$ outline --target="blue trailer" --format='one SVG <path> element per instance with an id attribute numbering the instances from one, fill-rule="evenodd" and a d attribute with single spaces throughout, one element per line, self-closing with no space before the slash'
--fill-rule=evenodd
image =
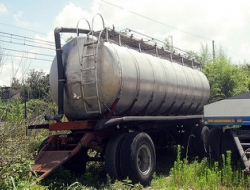
<path id="1" fill-rule="evenodd" d="M 204 106 L 204 113 L 203 124 L 209 127 L 210 131 L 209 135 L 206 140 L 207 144 L 207 150 L 208 154 L 212 159 L 216 160 L 220 160 L 221 155 L 226 153 L 227 149 L 231 151 L 232 159 L 236 159 L 240 156 L 245 166 L 245 172 L 250 172 L 250 91 L 242 94 L 226 99 L 216 102 Z"/>

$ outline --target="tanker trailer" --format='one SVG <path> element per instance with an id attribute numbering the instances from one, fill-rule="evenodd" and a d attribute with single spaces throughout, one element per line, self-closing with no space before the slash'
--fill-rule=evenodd
<path id="1" fill-rule="evenodd" d="M 114 116 L 123 116 L 128 115 L 132 116 L 139 115 L 168 115 L 193 114 L 200 113 L 209 96 L 209 86 L 206 76 L 199 71 L 186 66 L 181 66 L 180 64 L 131 49 L 127 47 L 120 46 L 110 42 L 105 42 L 96 38 L 77 37 L 65 44 L 62 50 L 63 52 L 62 62 L 64 69 L 65 80 L 64 95 L 64 112 L 66 116 L 74 120 L 92 119 L 104 117 L 105 113 L 109 112 Z M 52 96 L 55 102 L 58 102 L 57 59 L 55 58 L 52 64 L 50 75 L 50 83 L 52 92 Z M 99 40 L 98 47 L 91 44 Z"/>
<path id="2" fill-rule="evenodd" d="M 203 105 L 207 103 L 210 89 L 208 81 L 204 74 L 199 70 L 200 63 L 185 56 L 181 50 L 175 48 L 175 52 L 167 49 L 163 42 L 129 29 L 119 31 L 105 27 L 100 31 L 94 31 L 90 29 L 55 28 L 56 56 L 52 64 L 50 74 L 50 83 L 53 100 L 58 103 L 58 115 L 45 117 L 49 120 L 55 120 L 55 123 L 28 126 L 31 128 L 46 128 L 53 131 L 68 130 L 69 134 L 54 135 L 48 138 L 41 144 L 38 155 L 31 170 L 41 173 L 40 179 L 45 178 L 52 172 L 61 165 L 69 166 L 80 173 L 85 171 L 86 161 L 93 160 L 104 161 L 106 170 L 112 179 L 123 179 L 128 177 L 135 183 L 139 182 L 145 186 L 149 183 L 155 170 L 156 160 L 155 149 L 175 144 L 181 144 L 186 145 L 186 140 L 193 131 L 198 133 L 196 142 L 197 150 L 204 153 L 203 137 L 208 131 L 199 125 L 202 114 Z M 60 33 L 64 32 L 71 33 L 76 32 L 77 36 L 61 47 Z M 87 153 L 90 148 L 101 154 L 99 158 L 90 158 Z M 64 114 L 68 122 L 60 122 Z"/>

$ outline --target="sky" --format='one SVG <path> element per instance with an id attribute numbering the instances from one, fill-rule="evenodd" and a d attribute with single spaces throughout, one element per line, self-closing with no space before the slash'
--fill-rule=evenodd
<path id="1" fill-rule="evenodd" d="M 106 27 L 114 27 L 118 30 L 129 28 L 161 40 L 172 38 L 174 46 L 187 51 L 192 51 L 199 52 L 202 45 L 206 45 L 212 49 L 212 41 L 214 41 L 216 49 L 222 48 L 231 59 L 233 64 L 241 64 L 250 62 L 250 0 L 189 0 L 177 0 L 173 1 L 167 0 L 38 0 L 40 1 L 28 0 L 17 1 L 11 0 L 0 0 L 0 53 L 2 59 L 0 61 L 0 86 L 10 86 L 13 76 L 23 82 L 31 70 L 49 72 L 52 60 L 55 55 L 53 30 L 57 27 L 76 27 L 78 22 L 82 18 L 86 18 L 91 24 L 93 16 L 99 13 L 103 16 Z M 94 30 L 99 30 L 103 28 L 100 17 L 95 17 Z M 79 28 L 88 28 L 87 22 L 81 21 Z M 62 37 L 67 40 L 67 35 Z"/>

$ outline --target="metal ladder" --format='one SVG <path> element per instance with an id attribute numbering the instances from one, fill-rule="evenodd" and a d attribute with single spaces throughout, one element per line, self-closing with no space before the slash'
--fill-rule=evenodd
<path id="1" fill-rule="evenodd" d="M 245 173 L 250 173 L 250 131 L 248 130 L 233 130 L 232 133 L 233 138 L 238 150 L 245 167 Z M 245 141 L 243 142 L 241 142 L 243 140 Z M 247 142 L 245 142 L 247 140 L 249 141 Z"/>
<path id="2" fill-rule="evenodd" d="M 91 80 L 86 79 L 86 81 L 83 81 L 83 77 L 82 79 L 83 99 L 85 103 L 85 105 L 84 103 L 86 113 L 101 113 L 101 102 L 99 96 L 97 80 L 97 72 L 98 66 L 97 62 L 98 48 L 103 30 L 105 30 L 104 20 L 102 16 L 98 14 L 93 17 L 92 22 L 92 30 L 90 29 L 90 33 L 88 33 L 83 46 L 83 51 L 85 51 L 81 57 L 80 58 L 79 53 L 78 51 L 79 60 L 79 64 L 82 65 L 81 62 L 85 59 L 89 59 L 93 58 L 94 59 L 88 61 L 91 63 L 95 63 L 94 64 L 82 69 L 81 68 L 82 76 L 85 71 L 85 74 L 90 76 Z M 104 29 L 99 33 L 99 36 L 96 41 L 95 39 L 93 26 L 94 20 L 97 15 L 101 17 Z M 91 46 L 92 46 L 92 52 L 87 52 L 88 48 L 86 47 Z M 92 108 L 92 104 L 96 105 L 96 102 L 98 106 L 96 108 Z M 84 90 L 86 89 L 90 89 L 91 93 L 87 91 Z M 77 30 L 78 29 L 78 25 L 80 21 L 79 19 L 77 26 Z M 86 20 L 88 24 L 90 28 L 90 25 L 87 20 Z M 92 78 L 91 75 L 92 75 L 94 76 Z M 93 46 L 96 45 L 96 47 Z M 79 52 L 79 47 L 78 50 Z"/>

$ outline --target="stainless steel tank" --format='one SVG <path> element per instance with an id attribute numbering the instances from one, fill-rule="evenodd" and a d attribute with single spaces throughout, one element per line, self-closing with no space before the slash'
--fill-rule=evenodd
<path id="1" fill-rule="evenodd" d="M 157 57 L 114 44 L 110 42 L 102 42 L 97 45 L 91 44 L 86 37 L 78 37 L 65 44 L 62 49 L 63 55 L 63 61 L 66 80 L 64 94 L 64 111 L 66 115 L 74 119 L 98 118 L 107 112 L 111 112 L 115 115 L 162 115 L 185 114 L 195 114 L 199 112 L 207 101 L 209 97 L 210 89 L 208 81 L 205 75 L 200 71 Z M 57 61 L 55 57 L 51 67 L 50 82 L 53 100 L 57 102 Z"/>

